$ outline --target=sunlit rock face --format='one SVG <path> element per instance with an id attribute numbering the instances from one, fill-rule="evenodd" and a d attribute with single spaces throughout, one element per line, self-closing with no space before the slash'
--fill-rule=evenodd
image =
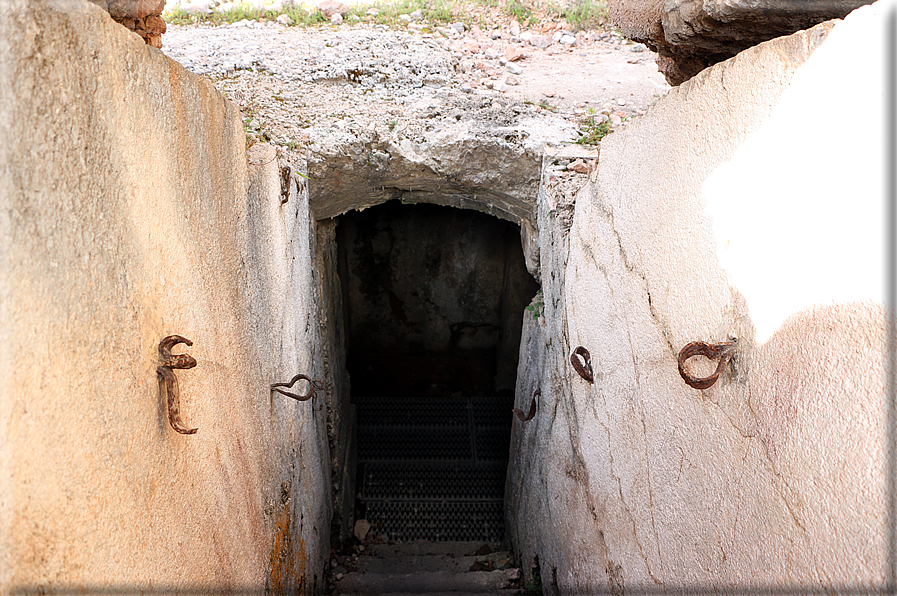
<path id="1" fill-rule="evenodd" d="M 888 53 L 883 26 L 894 2 L 859 9 L 840 24 L 828 23 L 754 47 L 706 70 L 660 99 L 646 116 L 603 140 L 596 181 L 580 191 L 569 235 L 540 200 L 539 229 L 544 317 L 524 324 L 516 406 L 525 409 L 536 389 L 542 391 L 538 412 L 530 422 L 515 422 L 506 495 L 508 529 L 526 571 L 538 564 L 546 594 L 727 591 L 881 591 L 886 586 L 890 527 L 887 505 L 888 451 L 888 339 L 882 278 L 886 263 L 883 137 L 886 99 L 881 79 Z M 676 367 L 680 350 L 693 341 L 736 343 L 736 357 L 710 388 L 688 387 Z M 865 107 L 864 116 L 835 140 L 823 141 L 819 121 L 843 104 L 845 95 Z M 594 384 L 580 377 L 570 364 L 570 354 L 580 345 L 590 350 Z M 696 356 L 685 364 L 699 378 L 709 375 L 716 363 Z"/>

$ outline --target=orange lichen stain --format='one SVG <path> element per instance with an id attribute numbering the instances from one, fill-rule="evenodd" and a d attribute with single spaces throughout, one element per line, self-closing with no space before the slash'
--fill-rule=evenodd
<path id="1" fill-rule="evenodd" d="M 298 546 L 294 546 L 291 525 L 290 500 L 288 499 L 284 505 L 284 509 L 278 520 L 275 531 L 274 545 L 271 552 L 270 559 L 271 568 L 268 584 L 268 593 L 276 595 L 286 595 L 290 594 L 301 595 L 305 593 L 305 552 L 304 543 L 299 536 L 298 541 Z"/>

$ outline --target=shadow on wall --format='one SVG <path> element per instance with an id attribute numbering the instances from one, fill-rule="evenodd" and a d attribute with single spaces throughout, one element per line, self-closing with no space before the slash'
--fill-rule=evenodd
<path id="1" fill-rule="evenodd" d="M 523 311 L 539 287 L 526 270 L 520 243 L 519 228 L 503 220 L 476 212 L 433 205 L 405 205 L 395 202 L 342 216 L 337 234 L 349 337 L 348 364 L 354 396 L 408 396 L 489 395 L 512 394 L 514 389 Z"/>

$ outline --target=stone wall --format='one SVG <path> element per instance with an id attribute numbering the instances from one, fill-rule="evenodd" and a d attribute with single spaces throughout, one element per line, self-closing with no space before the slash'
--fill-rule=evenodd
<path id="1" fill-rule="evenodd" d="M 665 96 L 642 118 L 603 140 L 597 180 L 578 195 L 573 227 L 567 231 L 541 198 L 539 214 L 544 315 L 525 323 L 516 404 L 524 410 L 536 388 L 543 393 L 536 418 L 527 423 L 515 422 L 506 498 L 509 533 L 528 574 L 538 564 L 546 594 L 740 592 L 746 589 L 826 593 L 873 591 L 888 579 L 886 336 L 882 275 L 885 270 L 883 166 L 884 128 L 882 14 L 895 3 L 881 3 L 858 10 L 837 26 L 831 23 L 756 46 L 705 71 Z M 686 385 L 677 370 L 677 355 L 684 345 L 694 341 L 737 341 L 736 359 L 715 385 L 702 391 Z M 834 135 L 821 124 L 849 100 L 864 114 Z M 578 345 L 591 351 L 594 385 L 576 375 L 568 358 Z M 697 357 L 686 364 L 703 377 L 713 369 Z"/>
<path id="2" fill-rule="evenodd" d="M 318 379 L 325 376 L 316 303 L 314 224 L 304 189 L 281 206 L 278 167 L 273 148 L 258 145 L 247 158 L 241 114 L 211 86 L 124 30 L 95 5 L 77 1 L 8 0 L 0 8 L 0 210 L 0 374 L 0 592 L 103 592 L 211 590 L 311 594 L 321 589 L 331 511 L 326 412 L 271 392 L 269 385 L 301 372 Z M 194 343 L 175 349 L 195 357 L 197 367 L 178 371 L 181 417 L 197 434 L 180 435 L 170 428 L 156 373 L 159 340 L 175 333 Z"/>

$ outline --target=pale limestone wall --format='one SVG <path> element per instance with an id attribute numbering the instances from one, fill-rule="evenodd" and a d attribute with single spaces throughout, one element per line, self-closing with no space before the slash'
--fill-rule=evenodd
<path id="1" fill-rule="evenodd" d="M 0 6 L 0 385 L 0 590 L 65 591 L 79 585 L 91 592 L 200 587 L 280 593 L 320 589 L 331 513 L 325 412 L 270 392 L 269 385 L 302 372 L 321 379 L 323 373 L 314 273 L 314 225 L 305 191 L 281 207 L 277 163 L 271 147 L 255 147 L 248 162 L 240 113 L 205 80 L 195 76 L 112 21 L 107 13 L 87 2 L 5 0 Z M 179 371 L 182 418 L 199 432 L 185 437 L 170 429 L 156 376 L 158 341 L 170 334 L 181 334 L 195 343 L 177 348 L 199 361 L 194 369 Z"/>
<path id="2" fill-rule="evenodd" d="M 518 407 L 525 409 L 535 388 L 543 395 L 537 415 L 530 423 L 515 422 L 506 506 L 511 539 L 526 567 L 538 556 L 546 593 L 687 593 L 701 587 L 732 594 L 746 588 L 817 591 L 882 586 L 886 577 L 886 439 L 883 198 L 882 13 L 895 3 L 860 9 L 839 25 L 829 24 L 762 44 L 711 68 L 663 97 L 644 117 L 603 140 L 597 180 L 578 195 L 573 228 L 567 233 L 542 201 L 539 212 L 545 315 L 525 324 L 518 381 Z M 713 387 L 702 391 L 688 387 L 677 373 L 677 352 L 690 341 L 721 341 L 738 338 L 737 362 Z M 847 130 L 825 136 L 819 129 L 843 104 L 846 93 L 864 110 Z M 571 368 L 568 355 L 580 344 L 590 350 L 596 383 L 583 381 Z"/>

